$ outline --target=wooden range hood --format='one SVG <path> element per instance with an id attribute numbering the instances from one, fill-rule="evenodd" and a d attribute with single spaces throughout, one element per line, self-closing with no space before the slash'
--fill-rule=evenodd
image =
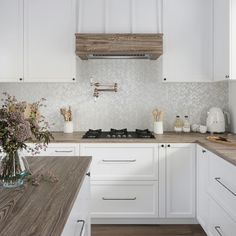
<path id="1" fill-rule="evenodd" d="M 163 52 L 163 34 L 87 34 L 78 33 L 76 36 L 76 55 L 83 60 L 94 59 L 148 59 L 155 60 L 161 56 Z"/>

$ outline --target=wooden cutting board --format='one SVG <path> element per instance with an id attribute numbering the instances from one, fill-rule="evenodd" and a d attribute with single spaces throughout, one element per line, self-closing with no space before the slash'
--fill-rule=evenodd
<path id="1" fill-rule="evenodd" d="M 211 142 L 213 142 L 223 144 L 232 146 L 236 146 L 236 140 L 230 140 L 230 139 L 219 136 L 208 136 L 206 139 Z"/>

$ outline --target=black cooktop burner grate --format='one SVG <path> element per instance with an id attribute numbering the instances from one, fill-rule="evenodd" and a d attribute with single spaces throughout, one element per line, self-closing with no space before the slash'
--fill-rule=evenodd
<path id="1" fill-rule="evenodd" d="M 116 129 L 112 129 L 109 131 L 103 131 L 100 129 L 95 130 L 89 129 L 85 134 L 83 137 L 83 139 L 155 139 L 155 137 L 152 132 L 147 129 L 143 130 L 137 129 L 134 131 L 127 131 L 127 129 L 122 129 L 118 130 Z"/>

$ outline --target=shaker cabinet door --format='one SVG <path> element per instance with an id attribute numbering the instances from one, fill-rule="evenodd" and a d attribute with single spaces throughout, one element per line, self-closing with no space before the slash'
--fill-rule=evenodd
<path id="1" fill-rule="evenodd" d="M 195 218 L 195 144 L 171 144 L 167 145 L 166 154 L 166 189 L 167 196 L 166 200 L 167 212 L 167 218 Z"/>
<path id="2" fill-rule="evenodd" d="M 25 0 L 24 5 L 24 66 L 25 82 L 73 82 L 75 79 L 75 41 L 74 36 L 76 29 L 75 25 L 76 21 L 75 17 L 76 7 L 75 0 Z"/>
<path id="3" fill-rule="evenodd" d="M 213 68 L 212 67 L 212 33 L 212 0 L 163 0 L 163 41 L 164 45 L 163 62 L 163 82 L 202 82 L 211 81 Z"/>
<path id="4" fill-rule="evenodd" d="M 0 35 L 1 33 L 0 40 L 0 82 L 15 82 L 23 80 L 23 0 L 0 0 Z"/>

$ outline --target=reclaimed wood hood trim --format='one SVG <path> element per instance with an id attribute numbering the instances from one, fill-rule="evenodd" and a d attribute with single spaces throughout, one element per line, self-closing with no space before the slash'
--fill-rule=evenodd
<path id="1" fill-rule="evenodd" d="M 113 59 L 118 58 L 127 59 L 131 58 L 134 59 L 148 59 L 155 60 L 160 57 L 163 53 L 163 34 L 88 34 L 76 33 L 76 55 L 83 60 L 92 59 Z"/>

